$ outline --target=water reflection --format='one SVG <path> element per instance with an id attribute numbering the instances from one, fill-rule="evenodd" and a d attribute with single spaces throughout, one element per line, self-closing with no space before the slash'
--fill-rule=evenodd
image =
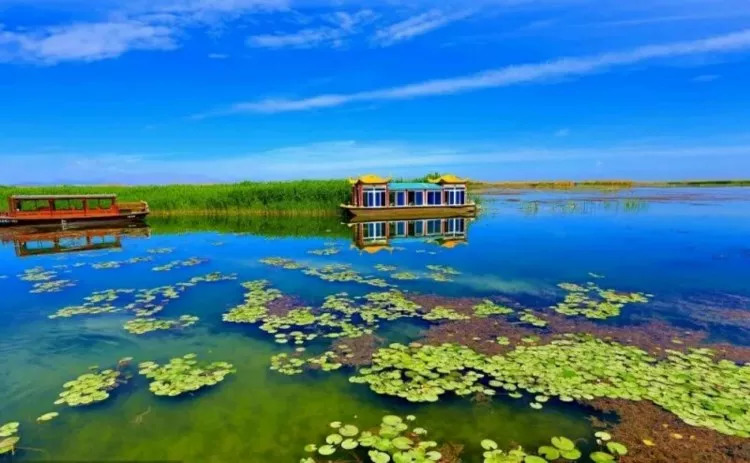
<path id="1" fill-rule="evenodd" d="M 149 227 L 141 223 L 135 223 L 126 228 L 118 227 L 96 227 L 79 229 L 19 228 L 6 229 L 0 232 L 0 241 L 4 244 L 12 243 L 17 257 L 21 257 L 68 253 L 107 249 L 122 249 L 122 237 L 149 237 L 151 232 Z"/>
<path id="2" fill-rule="evenodd" d="M 454 217 L 446 218 L 388 221 L 378 221 L 346 224 L 353 231 L 353 244 L 359 249 L 369 253 L 374 253 L 383 250 L 393 249 L 391 245 L 401 240 L 417 239 L 434 243 L 446 248 L 451 248 L 466 243 L 468 226 L 474 218 Z"/>

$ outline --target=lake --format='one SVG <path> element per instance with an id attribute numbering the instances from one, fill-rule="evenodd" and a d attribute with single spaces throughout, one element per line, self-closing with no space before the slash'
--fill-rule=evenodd
<path id="1" fill-rule="evenodd" d="M 0 460 L 251 462 L 344 461 L 368 461 L 365 449 L 328 455 L 302 450 L 308 444 L 322 446 L 338 420 L 364 429 L 376 429 L 384 415 L 413 416 L 448 461 L 449 443 L 461 445 L 463 462 L 483 462 L 481 440 L 492 439 L 502 450 L 520 446 L 534 454 L 554 436 L 567 436 L 584 454 L 608 448 L 594 433 L 606 429 L 629 448 L 629 461 L 748 461 L 750 376 L 750 337 L 750 188 L 656 189 L 620 191 L 489 191 L 481 197 L 482 212 L 478 218 L 346 225 L 340 218 L 151 218 L 146 228 L 73 231 L 56 235 L 4 234 L 0 251 L 0 392 L 0 423 L 20 422 L 15 453 L 0 455 Z M 419 378 L 402 376 L 411 388 L 392 384 L 367 367 L 375 350 L 399 342 L 405 355 L 429 362 L 424 345 L 464 345 L 474 353 L 436 354 L 438 366 L 414 366 Z M 228 362 L 232 367 L 207 366 L 221 371 L 207 385 L 192 377 L 181 395 L 154 395 L 146 373 L 188 353 L 201 362 Z M 75 404 L 55 403 L 62 391 L 78 388 L 69 381 L 106 370 L 117 373 L 117 387 L 98 395 L 96 384 L 66 397 Z M 284 374 L 270 369 L 273 359 L 284 368 L 290 358 L 303 360 L 298 374 Z M 714 349 L 715 358 L 680 357 L 695 347 Z M 659 389 L 637 381 L 645 374 L 668 378 Z M 601 368 L 584 365 L 588 348 L 603 359 Z M 478 364 L 494 356 L 513 356 L 515 370 L 507 363 Z M 619 348 L 639 349 L 654 357 L 648 361 L 620 352 Z M 405 371 L 383 355 L 384 371 Z M 475 308 L 485 300 L 493 301 L 485 315 Z M 60 415 L 38 423 L 37 418 L 51 411 Z M 558 377 L 551 370 L 562 365 L 569 369 Z M 644 421 L 633 425 L 625 418 L 640 415 Z M 574 375 L 598 388 L 569 381 Z M 194 369 L 190 355 L 178 364 Z M 455 357 L 468 364 L 449 368 Z M 447 375 L 462 385 L 448 388 Z M 441 389 L 424 380 L 434 375 Z M 267 280 L 247 289 L 241 283 Z M 623 365 L 604 372 L 615 359 Z M 616 389 L 624 383 L 633 385 L 625 392 Z M 715 375 L 727 383 L 707 382 Z"/>

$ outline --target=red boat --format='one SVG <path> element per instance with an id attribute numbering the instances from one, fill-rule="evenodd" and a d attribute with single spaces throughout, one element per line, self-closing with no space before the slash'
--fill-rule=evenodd
<path id="1" fill-rule="evenodd" d="M 92 194 L 90 195 L 13 195 L 8 198 L 8 213 L 0 213 L 0 226 L 47 225 L 82 226 L 107 222 L 120 222 L 143 221 L 149 213 L 148 204 L 144 201 L 118 203 L 116 195 L 112 194 Z"/>

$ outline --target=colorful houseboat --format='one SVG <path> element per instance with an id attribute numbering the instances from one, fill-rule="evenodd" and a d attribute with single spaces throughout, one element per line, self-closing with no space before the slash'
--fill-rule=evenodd
<path id="1" fill-rule="evenodd" d="M 359 249 L 368 253 L 373 253 L 383 250 L 393 250 L 392 245 L 397 244 L 403 241 L 416 239 L 429 241 L 445 248 L 452 248 L 467 243 L 468 225 L 474 219 L 463 217 L 451 217 L 447 218 L 438 218 L 406 220 L 359 222 L 351 222 L 346 225 L 353 230 L 353 245 Z"/>
<path id="2" fill-rule="evenodd" d="M 427 182 L 392 182 L 390 178 L 385 178 L 374 175 L 365 175 L 355 179 L 350 179 L 351 189 L 351 203 L 340 206 L 355 218 L 363 221 L 387 218 L 421 218 L 457 216 L 469 217 L 476 215 L 477 205 L 468 199 L 466 184 L 467 180 L 451 175 L 445 175 Z"/>
<path id="3" fill-rule="evenodd" d="M 45 225 L 71 225 L 82 226 L 104 222 L 123 222 L 142 221 L 149 213 L 149 207 L 145 201 L 118 203 L 116 195 L 112 194 L 100 194 L 96 195 L 13 195 L 8 198 L 8 213 L 0 213 L 0 226 Z"/>

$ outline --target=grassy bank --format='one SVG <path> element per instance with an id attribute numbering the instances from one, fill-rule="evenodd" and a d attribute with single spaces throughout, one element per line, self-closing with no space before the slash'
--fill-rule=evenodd
<path id="1" fill-rule="evenodd" d="M 203 214 L 244 213 L 248 215 L 258 214 L 301 215 L 335 215 L 339 213 L 338 205 L 347 202 L 350 194 L 350 188 L 346 180 L 302 180 L 279 182 L 246 182 L 229 184 L 141 186 L 75 186 L 71 185 L 30 187 L 20 187 L 0 186 L 0 199 L 12 194 L 76 194 L 109 193 L 117 194 L 120 201 L 130 201 L 145 200 L 156 214 L 186 213 L 195 214 Z M 8 209 L 5 201 L 0 200 L 0 210 Z"/>

